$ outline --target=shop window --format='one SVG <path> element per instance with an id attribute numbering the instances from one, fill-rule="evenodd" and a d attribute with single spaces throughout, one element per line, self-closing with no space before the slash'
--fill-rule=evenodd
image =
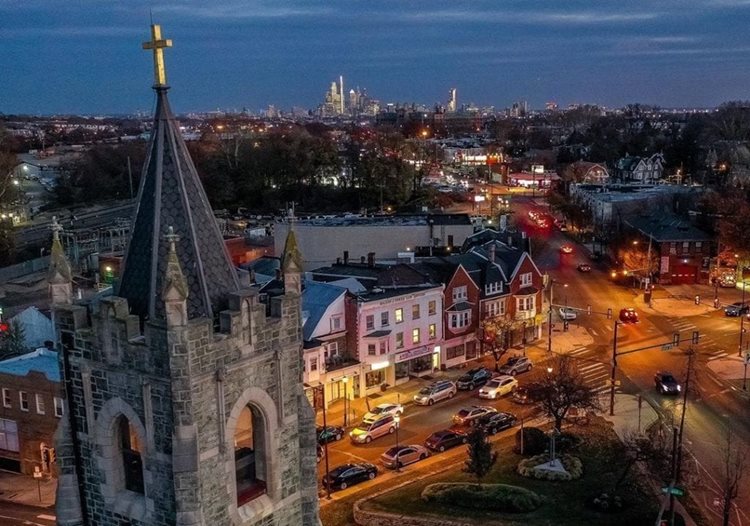
<path id="1" fill-rule="evenodd" d="M 436 339 L 437 335 L 436 324 L 430 324 L 428 329 L 429 339 L 432 340 Z"/>
<path id="2" fill-rule="evenodd" d="M 401 323 L 404 321 L 403 318 L 403 308 L 399 308 L 395 310 L 394 314 L 395 322 L 397 323 Z"/>
<path id="3" fill-rule="evenodd" d="M 412 307 L 412 319 L 417 321 L 420 317 L 420 305 L 415 303 Z"/>
<path id="4" fill-rule="evenodd" d="M 396 348 L 400 349 L 404 347 L 404 334 L 403 332 L 399 332 L 397 333 L 396 334 Z"/>
<path id="5" fill-rule="evenodd" d="M 446 359 L 449 360 L 457 358 L 464 355 L 465 351 L 463 344 L 458 346 L 448 347 L 446 350 Z"/>
<path id="6" fill-rule="evenodd" d="M 385 381 L 385 374 L 384 370 L 379 370 L 366 373 L 365 379 L 367 388 L 371 388 L 383 384 Z"/>
<path id="7" fill-rule="evenodd" d="M 4 419 L 0 419 L 0 449 L 15 452 L 20 452 L 18 430 L 16 421 Z"/>
<path id="8" fill-rule="evenodd" d="M 143 464 L 141 454 L 141 444 L 132 426 L 129 421 L 124 415 L 120 415 L 117 420 L 116 427 L 118 435 L 118 442 L 122 458 L 123 465 L 124 489 L 144 495 Z"/>
<path id="9" fill-rule="evenodd" d="M 415 344 L 419 344 L 421 340 L 420 328 L 414 328 L 412 332 L 412 343 Z"/>
<path id="10" fill-rule="evenodd" d="M 234 438 L 235 448 L 235 474 L 237 493 L 237 505 L 241 506 L 266 493 L 265 452 L 265 446 L 264 425 L 262 416 L 258 410 L 250 406 L 245 406 L 239 414 Z"/>
<path id="11" fill-rule="evenodd" d="M 436 300 L 430 300 L 428 303 L 428 315 L 435 315 L 436 313 Z"/>

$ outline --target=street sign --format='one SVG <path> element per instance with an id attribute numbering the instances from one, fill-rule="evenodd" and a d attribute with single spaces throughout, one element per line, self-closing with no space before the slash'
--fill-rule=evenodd
<path id="1" fill-rule="evenodd" d="M 661 351 L 665 352 L 670 351 L 673 347 L 673 345 L 671 344 L 665 344 L 661 346 Z"/>
<path id="2" fill-rule="evenodd" d="M 670 494 L 676 496 L 684 496 L 685 493 L 683 488 L 679 487 L 666 486 L 661 488 L 661 492 L 664 494 Z"/>

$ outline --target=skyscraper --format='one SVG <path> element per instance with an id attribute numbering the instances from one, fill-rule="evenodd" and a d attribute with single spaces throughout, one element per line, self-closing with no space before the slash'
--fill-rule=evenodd
<path id="1" fill-rule="evenodd" d="M 454 114 L 457 110 L 457 89 L 452 87 L 449 91 L 449 96 L 448 100 L 447 111 Z"/>

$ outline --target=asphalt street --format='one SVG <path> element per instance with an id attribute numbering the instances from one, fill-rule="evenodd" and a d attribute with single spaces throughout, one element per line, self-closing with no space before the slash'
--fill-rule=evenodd
<path id="1" fill-rule="evenodd" d="M 26 506 L 7 501 L 0 501 L 0 523 L 4 526 L 54 526 L 56 523 L 54 514 L 54 510 Z"/>

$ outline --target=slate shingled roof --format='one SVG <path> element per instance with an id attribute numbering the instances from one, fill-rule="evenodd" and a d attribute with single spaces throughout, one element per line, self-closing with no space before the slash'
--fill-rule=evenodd
<path id="1" fill-rule="evenodd" d="M 304 282 L 302 295 L 303 327 L 303 339 L 306 341 L 311 339 L 313 333 L 326 311 L 332 303 L 346 293 L 346 289 L 326 283 L 309 280 Z"/>
<path id="2" fill-rule="evenodd" d="M 176 248 L 180 264 L 188 285 L 187 309 L 189 318 L 212 317 L 225 307 L 227 293 L 239 290 L 239 282 L 213 215 L 212 210 L 179 130 L 179 126 L 171 111 L 167 95 L 167 87 L 156 87 L 157 103 L 152 134 L 140 187 L 132 234 L 124 262 L 124 269 L 116 294 L 127 299 L 133 314 L 152 319 L 164 319 L 164 305 L 161 297 L 169 245 L 164 237 L 171 225 L 179 238 Z"/>
<path id="3" fill-rule="evenodd" d="M 0 373 L 16 376 L 26 376 L 32 371 L 36 371 L 45 375 L 47 379 L 53 382 L 60 382 L 60 371 L 58 363 L 58 352 L 44 348 L 40 348 L 34 351 L 12 358 L 6 360 L 0 361 Z"/>

